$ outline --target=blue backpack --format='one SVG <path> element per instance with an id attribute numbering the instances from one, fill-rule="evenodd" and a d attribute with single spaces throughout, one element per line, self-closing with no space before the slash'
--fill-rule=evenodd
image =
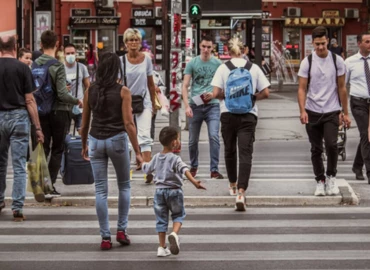
<path id="1" fill-rule="evenodd" d="M 36 88 L 36 91 L 33 93 L 36 101 L 39 115 L 43 116 L 47 115 L 52 111 L 56 95 L 55 94 L 52 87 L 52 80 L 49 73 L 49 67 L 59 61 L 55 59 L 51 59 L 42 65 L 37 64 L 36 61 L 32 63 L 32 73 Z"/>
<path id="2" fill-rule="evenodd" d="M 237 114 L 244 114 L 250 112 L 254 106 L 255 98 L 253 94 L 253 90 L 252 77 L 250 71 L 252 64 L 249 60 L 244 67 L 235 67 L 231 61 L 224 63 L 229 69 L 231 71 L 228 78 L 226 83 L 225 100 L 225 104 L 230 113 Z"/>

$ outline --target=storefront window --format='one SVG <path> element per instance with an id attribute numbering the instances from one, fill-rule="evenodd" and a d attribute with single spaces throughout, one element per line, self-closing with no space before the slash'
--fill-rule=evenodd
<path id="1" fill-rule="evenodd" d="M 101 29 L 97 31 L 98 35 L 97 34 L 98 43 L 97 41 L 98 46 L 97 46 L 99 50 L 99 54 L 103 52 L 115 52 L 115 45 L 116 43 L 115 38 L 116 34 L 115 30 L 111 29 Z"/>
<path id="2" fill-rule="evenodd" d="M 90 30 L 80 30 L 74 29 L 72 32 L 72 42 L 73 44 L 76 48 L 76 57 L 80 62 L 84 62 L 85 60 L 85 53 L 88 49 L 88 47 L 90 43 Z"/>
<path id="3" fill-rule="evenodd" d="M 300 41 L 301 33 L 301 29 L 299 28 L 284 28 L 284 35 L 283 33 L 284 38 L 282 46 L 285 48 L 284 53 L 284 55 L 287 60 L 291 59 L 292 60 L 300 60 L 300 56 L 301 46 Z"/>

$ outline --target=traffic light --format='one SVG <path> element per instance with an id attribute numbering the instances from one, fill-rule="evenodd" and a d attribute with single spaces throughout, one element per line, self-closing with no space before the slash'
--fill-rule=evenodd
<path id="1" fill-rule="evenodd" d="M 189 9 L 189 18 L 193 21 L 197 21 L 201 19 L 202 15 L 201 7 L 197 4 L 192 4 Z"/>

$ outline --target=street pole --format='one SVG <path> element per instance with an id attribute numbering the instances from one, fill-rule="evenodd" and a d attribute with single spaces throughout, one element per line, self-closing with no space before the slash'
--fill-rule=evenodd
<path id="1" fill-rule="evenodd" d="M 189 0 L 186 0 L 186 40 L 185 45 L 186 43 L 185 56 L 185 61 L 186 65 L 192 58 L 193 40 L 193 33 L 190 19 L 189 12 L 190 12 L 189 7 Z M 186 125 L 184 129 L 187 130 L 188 130 L 189 120 L 187 116 L 185 116 L 186 118 Z"/>
<path id="2" fill-rule="evenodd" d="M 182 4 L 182 0 L 171 0 L 171 46 L 170 50 L 171 54 L 170 66 L 170 113 L 169 122 L 170 126 L 175 127 L 180 135 L 180 141 L 181 139 L 181 123 L 180 114 L 181 102 L 182 66 L 181 59 L 182 61 L 181 48 L 181 22 Z M 180 148 L 174 151 L 176 153 L 180 153 L 181 149 L 181 143 Z"/>

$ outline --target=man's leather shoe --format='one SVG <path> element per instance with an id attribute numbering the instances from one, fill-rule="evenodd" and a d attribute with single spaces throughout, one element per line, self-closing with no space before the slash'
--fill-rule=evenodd
<path id="1" fill-rule="evenodd" d="M 362 170 L 358 170 L 352 169 L 353 173 L 355 173 L 356 179 L 357 180 L 365 180 L 365 178 L 364 178 Z"/>

